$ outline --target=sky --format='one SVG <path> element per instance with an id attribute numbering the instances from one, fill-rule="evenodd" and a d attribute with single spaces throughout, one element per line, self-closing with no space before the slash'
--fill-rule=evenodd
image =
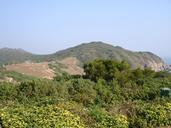
<path id="1" fill-rule="evenodd" d="M 13 48 L 21 48 L 33 53 L 40 54 L 44 54 L 51 53 L 83 43 L 94 41 L 102 41 L 116 46 L 120 46 L 127 49 L 135 51 L 150 51 L 162 57 L 171 57 L 171 0 L 0 0 L 0 48 L 6 47 Z"/>

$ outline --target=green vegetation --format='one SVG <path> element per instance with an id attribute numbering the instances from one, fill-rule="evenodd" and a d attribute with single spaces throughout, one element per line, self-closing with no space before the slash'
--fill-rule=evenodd
<path id="1" fill-rule="evenodd" d="M 13 80 L 18 82 L 23 81 L 27 81 L 37 79 L 37 78 L 30 76 L 19 73 L 14 71 L 10 71 L 2 70 L 0 68 L 0 80 L 4 80 L 5 82 L 6 78 L 12 78 Z"/>
<path id="2" fill-rule="evenodd" d="M 84 128 L 84 124 L 82 124 L 79 117 L 74 115 L 68 111 L 61 108 L 55 106 L 49 105 L 45 107 L 36 107 L 24 106 L 20 105 L 18 106 L 10 107 L 6 107 L 1 110 L 1 120 L 3 120 L 3 127 L 13 128 L 17 127 L 22 128 L 27 127 L 34 128 L 32 127 L 41 128 L 48 128 L 52 127 L 59 128 L 63 128 L 67 127 L 72 128 Z"/>
<path id="3" fill-rule="evenodd" d="M 143 70 L 139 68 L 135 69 L 131 69 L 129 64 L 125 61 L 120 62 L 112 60 L 95 60 L 84 64 L 85 76 L 72 76 L 65 73 L 54 78 L 54 80 L 38 79 L 27 79 L 20 77 L 23 79 L 16 83 L 0 82 L 0 125 L 5 128 L 16 127 L 22 128 L 23 127 L 49 127 L 60 128 L 64 127 L 83 128 L 151 128 L 171 126 L 171 97 L 169 96 L 161 95 L 161 88 L 171 88 L 171 74 L 165 71 L 155 72 L 148 68 Z"/>

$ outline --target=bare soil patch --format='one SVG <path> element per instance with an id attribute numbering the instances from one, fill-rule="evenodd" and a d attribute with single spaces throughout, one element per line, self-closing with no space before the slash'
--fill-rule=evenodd
<path id="1" fill-rule="evenodd" d="M 82 68 L 78 66 L 78 62 L 77 58 L 73 57 L 69 57 L 64 59 L 58 62 L 61 63 L 67 66 L 67 68 L 61 69 L 68 73 L 72 75 L 83 75 L 84 73 L 84 72 Z"/>
<path id="2" fill-rule="evenodd" d="M 54 71 L 53 70 L 49 68 L 48 63 L 48 62 L 37 63 L 25 62 L 26 63 L 14 64 L 8 65 L 6 66 L 6 70 L 19 72 L 20 73 L 24 74 L 38 77 L 42 78 L 53 79 L 53 78 L 55 75 Z"/>

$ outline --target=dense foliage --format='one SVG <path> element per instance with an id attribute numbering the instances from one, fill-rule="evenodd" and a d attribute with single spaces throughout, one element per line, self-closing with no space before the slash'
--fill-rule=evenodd
<path id="1" fill-rule="evenodd" d="M 16 83 L 0 82 L 0 125 L 6 128 L 11 127 L 58 127 L 56 128 L 64 127 L 83 128 L 81 127 L 90 128 L 151 128 L 171 126 L 171 97 L 167 96 L 160 96 L 160 89 L 166 87 L 171 89 L 171 74 L 165 71 L 159 72 L 155 72 L 148 68 L 143 70 L 139 68 L 132 70 L 126 61 L 119 62 L 111 60 L 95 60 L 84 65 L 85 76 L 72 76 L 65 74 L 55 77 L 53 81 L 44 79 L 33 79 L 24 77 L 23 80 L 19 79 Z M 14 79 L 16 74 L 14 73 Z"/>
<path id="2" fill-rule="evenodd" d="M 55 106 L 49 105 L 45 107 L 41 107 L 29 106 L 30 107 L 19 105 L 21 106 L 7 107 L 1 109 L 1 120 L 3 120 L 3 127 L 11 128 L 18 127 L 23 128 L 27 127 L 34 128 L 32 127 L 41 128 L 51 128 L 49 127 L 58 128 L 63 128 L 67 127 L 72 128 L 84 128 L 84 124 L 81 123 L 80 118 L 80 117 L 74 115 L 68 111 L 61 108 Z"/>

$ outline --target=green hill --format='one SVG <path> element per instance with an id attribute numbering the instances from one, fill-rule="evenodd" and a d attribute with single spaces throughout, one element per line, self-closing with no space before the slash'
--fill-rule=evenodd
<path id="1" fill-rule="evenodd" d="M 154 70 L 158 71 L 159 70 L 166 70 L 168 67 L 161 58 L 152 53 L 148 52 L 136 52 L 130 51 L 118 46 L 114 46 L 101 42 L 91 42 L 89 43 L 84 43 L 80 45 L 60 51 L 57 52 L 53 54 L 45 55 L 36 55 L 25 51 L 21 49 L 12 49 L 6 48 L 0 49 L 0 64 L 9 63 L 17 63 L 22 62 L 28 60 L 30 60 L 34 62 L 45 61 L 51 61 L 62 60 L 70 57 L 74 57 L 78 60 L 79 64 L 80 65 L 81 65 L 86 62 L 89 61 L 96 59 L 112 59 L 120 61 L 124 60 L 129 62 L 132 67 L 134 68 L 139 67 L 143 68 L 146 67 L 150 67 Z"/>
<path id="2" fill-rule="evenodd" d="M 90 43 L 82 44 L 68 49 L 57 52 L 50 56 L 54 59 L 61 59 L 69 57 L 76 57 L 80 62 L 82 64 L 88 61 L 90 61 L 98 58 L 99 59 L 112 59 L 120 61 L 124 60 L 129 62 L 133 68 L 138 67 L 146 67 L 144 66 L 150 67 L 155 70 L 164 70 L 168 68 L 168 66 L 164 63 L 162 59 L 154 54 L 149 52 L 134 52 L 130 51 L 118 46 L 115 47 L 111 45 L 103 43 L 104 42 L 92 42 Z"/>
<path id="3" fill-rule="evenodd" d="M 15 49 L 7 48 L 3 48 L 1 49 L 0 50 L 0 64 L 16 63 L 18 63 L 23 62 L 27 60 L 36 61 L 40 61 L 45 59 L 45 56 L 41 55 L 36 55 L 28 52 L 22 49 Z"/>

